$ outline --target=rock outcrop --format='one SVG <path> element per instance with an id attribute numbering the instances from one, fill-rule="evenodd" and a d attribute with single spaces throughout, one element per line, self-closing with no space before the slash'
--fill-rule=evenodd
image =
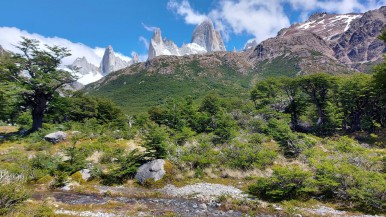
<path id="1" fill-rule="evenodd" d="M 60 131 L 56 131 L 58 132 L 55 132 L 48 134 L 44 137 L 45 140 L 54 144 L 58 143 L 62 141 L 66 140 L 67 136 L 67 133 Z"/>
<path id="2" fill-rule="evenodd" d="M 135 179 L 142 184 L 147 180 L 150 179 L 154 179 L 154 181 L 157 181 L 163 178 L 163 177 L 166 173 L 165 168 L 164 170 L 165 160 L 161 159 L 157 159 L 149 162 L 139 167 L 137 172 L 135 176 Z"/>
<path id="3" fill-rule="evenodd" d="M 197 44 L 202 47 L 206 49 L 208 52 L 219 51 L 226 51 L 226 49 L 221 36 L 220 32 L 216 31 L 214 27 L 213 23 L 210 19 L 206 19 L 206 20 L 196 27 L 193 33 L 191 42 Z"/>

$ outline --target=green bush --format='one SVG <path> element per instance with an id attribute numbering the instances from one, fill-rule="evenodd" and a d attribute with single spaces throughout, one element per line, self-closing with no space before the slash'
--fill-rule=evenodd
<path id="1" fill-rule="evenodd" d="M 216 150 L 210 145 L 206 143 L 200 143 L 202 144 L 193 145 L 188 147 L 184 147 L 182 154 L 181 159 L 186 164 L 192 169 L 200 168 L 202 169 L 210 166 L 214 166 L 219 164 L 220 153 Z"/>
<path id="2" fill-rule="evenodd" d="M 139 166 L 143 163 L 145 162 L 142 154 L 139 153 L 137 149 L 128 153 L 123 152 L 118 155 L 115 156 L 116 160 L 114 161 L 113 168 L 106 173 L 101 172 L 103 173 L 100 174 L 102 181 L 102 183 L 106 185 L 121 184 L 128 179 L 133 178 L 135 175 Z"/>
<path id="3" fill-rule="evenodd" d="M 48 174 L 52 176 L 57 169 L 61 159 L 57 156 L 53 156 L 47 153 L 43 153 L 39 152 L 41 153 L 37 153 L 35 157 L 30 160 L 30 165 L 33 170 L 39 170 L 45 173 L 44 175 Z M 38 179 L 42 177 L 36 177 Z"/>
<path id="4" fill-rule="evenodd" d="M 14 209 L 16 205 L 18 205 L 22 203 L 30 197 L 30 193 L 27 189 L 22 183 L 14 182 L 12 183 L 7 184 L 3 183 L 4 184 L 0 183 L 0 215 L 4 215 L 8 213 Z"/>
<path id="5" fill-rule="evenodd" d="M 277 153 L 275 149 L 270 149 L 273 147 L 268 147 L 265 145 L 259 144 L 241 143 L 235 142 L 237 143 L 231 145 L 227 148 L 223 148 L 224 158 L 224 164 L 225 164 L 232 168 L 237 169 L 247 170 L 255 168 L 263 168 L 268 165 L 271 165 L 277 157 Z"/>
<path id="6" fill-rule="evenodd" d="M 157 125 L 151 124 L 150 126 L 149 124 L 147 131 L 144 136 L 144 142 L 142 146 L 146 148 L 146 155 L 148 158 L 155 159 L 162 159 L 166 158 L 167 154 L 167 145 L 166 140 L 168 139 L 168 135 L 166 132 L 165 128 L 159 127 Z"/>
<path id="7" fill-rule="evenodd" d="M 273 168 L 273 172 L 272 177 L 264 178 L 258 178 L 256 183 L 249 186 L 249 193 L 258 197 L 264 199 L 272 201 L 278 201 L 296 199 L 307 199 L 311 197 L 318 190 L 315 183 L 312 172 L 306 171 L 296 166 L 290 167 L 284 167 L 278 166 Z"/>

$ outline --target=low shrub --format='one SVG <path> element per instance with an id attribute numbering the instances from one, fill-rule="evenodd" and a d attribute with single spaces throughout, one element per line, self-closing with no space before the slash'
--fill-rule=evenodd
<path id="1" fill-rule="evenodd" d="M 4 215 L 12 211 L 15 207 L 16 206 L 22 203 L 30 197 L 30 193 L 29 191 L 22 183 L 18 182 L 13 182 L 11 183 L 0 183 L 0 215 Z"/>
<path id="2" fill-rule="evenodd" d="M 256 183 L 249 186 L 249 193 L 263 199 L 271 201 L 278 201 L 295 199 L 299 199 L 301 200 L 310 198 L 318 190 L 315 183 L 312 172 L 306 171 L 296 166 L 288 167 L 277 166 L 273 168 L 273 172 L 272 177 L 264 178 L 258 178 Z"/>

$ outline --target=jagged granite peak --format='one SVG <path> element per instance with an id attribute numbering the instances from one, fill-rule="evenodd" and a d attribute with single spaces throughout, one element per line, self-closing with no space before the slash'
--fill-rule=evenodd
<path id="1" fill-rule="evenodd" d="M 226 49 L 221 36 L 220 32 L 216 31 L 214 27 L 213 23 L 211 19 L 207 18 L 201 24 L 196 27 L 193 33 L 191 43 L 195 43 L 204 48 L 209 52 L 218 51 L 226 51 Z"/>
<path id="2" fill-rule="evenodd" d="M 113 49 L 111 45 L 109 45 L 106 49 L 103 56 L 100 66 L 100 71 L 104 76 L 114 71 L 116 71 L 129 66 L 131 64 L 123 60 L 118 57 L 116 57 Z"/>
<path id="3" fill-rule="evenodd" d="M 78 78 L 77 82 L 83 85 L 85 85 L 96 81 L 103 77 L 100 72 L 98 67 L 88 62 L 87 58 L 86 57 L 76 58 L 75 60 L 71 65 L 67 66 L 71 71 L 75 72 L 75 73 Z M 80 85 L 76 85 L 77 88 Z"/>
<path id="4" fill-rule="evenodd" d="M 79 58 L 75 59 L 75 60 L 70 67 L 73 69 L 77 69 L 77 72 L 82 75 L 88 74 L 91 72 L 94 74 L 98 73 L 99 69 L 98 67 L 88 62 L 89 61 L 85 58 L 87 57 L 81 57 L 83 58 Z"/>
<path id="5" fill-rule="evenodd" d="M 165 47 L 163 43 L 161 30 L 158 28 L 157 27 L 154 31 L 153 36 L 151 40 L 149 45 L 149 49 L 148 58 L 149 60 L 161 55 L 171 55 L 168 53 L 170 53 Z"/>
<path id="6" fill-rule="evenodd" d="M 204 48 L 195 43 L 184 44 L 183 46 L 179 48 L 172 40 L 165 39 L 167 38 L 162 39 L 162 35 L 161 31 L 158 27 L 154 32 L 151 40 L 149 45 L 149 49 L 148 60 L 154 59 L 155 57 L 160 56 L 170 55 L 177 56 L 181 56 L 195 54 L 200 54 L 207 53 L 207 50 Z"/>
<path id="7" fill-rule="evenodd" d="M 135 52 L 134 51 L 132 57 L 132 61 L 133 65 L 135 63 L 141 62 L 140 61 L 138 54 Z"/>
<path id="8" fill-rule="evenodd" d="M 160 44 L 162 43 L 162 36 L 160 28 L 156 28 L 154 31 L 154 33 L 152 39 L 155 43 Z"/>

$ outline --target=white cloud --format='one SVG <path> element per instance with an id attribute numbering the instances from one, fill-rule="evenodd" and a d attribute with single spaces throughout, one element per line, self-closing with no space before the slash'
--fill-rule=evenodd
<path id="1" fill-rule="evenodd" d="M 284 10 L 279 1 L 275 0 L 268 1 L 264 0 L 248 0 L 235 2 L 230 0 L 225 0 L 220 2 L 219 7 L 211 11 L 208 15 L 214 20 L 217 29 L 221 30 L 225 35 L 230 32 L 237 34 L 246 33 L 255 36 L 257 41 L 261 41 L 269 37 L 276 35 L 279 30 L 290 25 L 290 19 L 285 15 Z"/>
<path id="2" fill-rule="evenodd" d="M 193 10 L 190 5 L 189 1 L 185 0 L 184 0 L 180 3 L 175 0 L 170 0 L 167 5 L 168 9 L 169 9 L 175 12 L 179 15 L 184 17 L 186 23 L 189 24 L 197 25 L 204 21 L 207 17 L 206 15 L 201 14 L 198 12 Z"/>
<path id="3" fill-rule="evenodd" d="M 149 26 L 143 23 L 142 24 L 142 25 L 146 30 L 150 32 L 154 32 L 156 28 L 157 30 L 158 27 L 153 26 Z"/>
<path id="4" fill-rule="evenodd" d="M 146 37 L 140 36 L 139 39 L 139 41 L 143 43 L 146 49 L 149 49 L 149 43 L 148 39 L 144 38 Z"/>
<path id="5" fill-rule="evenodd" d="M 51 46 L 56 45 L 68 48 L 72 55 L 63 59 L 62 65 L 67 65 L 72 64 L 75 59 L 79 57 L 85 57 L 91 63 L 97 66 L 99 66 L 105 50 L 104 48 L 98 47 L 92 48 L 88 46 L 81 43 L 75 43 L 63 38 L 55 37 L 46 37 L 38 34 L 32 33 L 13 27 L 0 27 L 0 45 L 2 45 L 4 49 L 9 50 L 16 53 L 21 52 L 13 45 L 17 45 L 20 40 L 22 36 L 33 39 L 39 40 L 41 45 L 47 44 Z M 131 58 L 119 53 L 114 53 L 119 57 L 125 60 L 130 60 Z"/>

